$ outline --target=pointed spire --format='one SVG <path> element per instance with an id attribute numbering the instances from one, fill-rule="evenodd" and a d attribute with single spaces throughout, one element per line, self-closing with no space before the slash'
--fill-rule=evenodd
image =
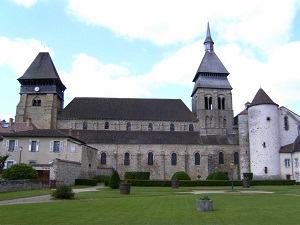
<path id="1" fill-rule="evenodd" d="M 214 43 L 211 37 L 209 22 L 208 21 L 207 30 L 206 38 L 204 42 L 205 51 L 213 52 L 214 50 L 214 46 L 213 48 Z"/>
<path id="2" fill-rule="evenodd" d="M 260 88 L 252 101 L 250 105 L 250 107 L 257 105 L 269 104 L 273 105 L 277 105 L 278 106 L 277 104 L 273 102 L 273 101 L 266 93 L 262 88 Z"/>

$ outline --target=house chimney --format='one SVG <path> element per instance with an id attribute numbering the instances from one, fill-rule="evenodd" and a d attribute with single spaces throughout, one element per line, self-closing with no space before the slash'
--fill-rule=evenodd
<path id="1" fill-rule="evenodd" d="M 69 131 L 69 136 L 72 136 L 72 128 L 70 128 Z"/>
<path id="2" fill-rule="evenodd" d="M 10 118 L 9 121 L 9 127 L 12 127 L 13 123 L 13 118 Z"/>
<path id="3" fill-rule="evenodd" d="M 27 124 L 27 127 L 31 126 L 31 118 L 29 117 L 27 117 L 27 122 L 26 120 Z"/>

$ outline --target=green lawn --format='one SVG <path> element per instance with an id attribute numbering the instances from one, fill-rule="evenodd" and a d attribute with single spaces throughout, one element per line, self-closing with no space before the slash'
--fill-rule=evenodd
<path id="1" fill-rule="evenodd" d="M 187 188 L 181 187 L 178 189 L 155 187 L 132 187 L 131 195 L 120 195 L 118 190 L 113 190 L 106 187 L 96 192 L 91 192 L 79 193 L 75 195 L 76 199 L 72 200 L 55 201 L 50 203 L 41 203 L 29 204 L 0 206 L 0 224 L 140 224 L 185 224 L 189 225 L 194 224 L 224 224 L 228 225 L 233 224 L 253 224 L 257 225 L 261 224 L 265 225 L 270 224 L 300 224 L 299 210 L 300 206 L 300 186 L 256 186 L 246 190 L 256 191 L 260 190 L 276 192 L 272 194 L 244 194 L 237 192 L 244 189 L 240 187 L 236 187 L 233 194 L 230 187 L 191 187 Z M 198 212 L 196 209 L 196 198 L 207 195 L 214 201 L 214 211 L 210 212 Z M 187 193 L 193 190 L 227 190 L 224 194 L 204 194 L 198 195 Z M 6 193 L 0 193 L 0 199 L 2 194 Z"/>

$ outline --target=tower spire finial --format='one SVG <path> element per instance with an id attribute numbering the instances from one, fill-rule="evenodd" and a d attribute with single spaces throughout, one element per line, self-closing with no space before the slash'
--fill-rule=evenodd
<path id="1" fill-rule="evenodd" d="M 207 31 L 206 38 L 204 42 L 205 51 L 213 52 L 214 50 L 214 46 L 213 48 L 214 43 L 211 37 L 209 22 L 208 21 L 207 27 Z"/>

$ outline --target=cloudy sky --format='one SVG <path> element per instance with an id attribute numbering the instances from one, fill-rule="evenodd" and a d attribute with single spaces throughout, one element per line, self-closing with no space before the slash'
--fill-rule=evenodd
<path id="1" fill-rule="evenodd" d="M 284 106 L 300 115 L 300 0 L 254 0 L 250 1 L 228 0 L 212 0 L 208 1 L 198 0 L 89 0 L 0 0 L 0 75 L 1 93 L 0 120 L 14 118 L 16 106 L 19 100 L 19 92 L 20 86 L 17 80 L 25 71 L 39 52 L 49 51 L 61 79 L 67 88 L 65 92 L 65 106 L 75 97 L 121 97 L 144 98 L 168 98 L 181 99 L 190 107 L 194 76 L 204 54 L 203 42 L 206 34 L 207 22 L 209 21 L 216 53 L 230 73 L 228 78 L 233 88 L 233 106 L 235 115 L 244 109 L 244 103 L 251 101 L 260 87 L 280 106 Z"/>

